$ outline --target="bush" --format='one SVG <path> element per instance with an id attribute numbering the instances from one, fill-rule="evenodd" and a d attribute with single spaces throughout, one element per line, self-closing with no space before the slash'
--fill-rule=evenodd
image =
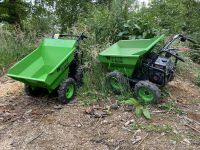
<path id="1" fill-rule="evenodd" d="M 96 43 L 103 44 L 101 43 L 108 42 L 113 43 L 119 41 L 117 40 L 126 39 L 145 38 L 149 38 L 155 35 L 154 29 L 150 26 L 149 22 L 140 18 L 137 16 L 135 11 L 129 11 L 129 3 L 123 2 L 119 0 L 116 0 L 112 2 L 112 6 L 110 9 L 106 7 L 102 6 L 93 7 L 85 18 L 80 18 L 79 23 L 84 23 L 87 27 L 90 33 L 94 33 L 95 37 Z"/>
<path id="2" fill-rule="evenodd" d="M 96 43 L 111 42 L 117 41 L 118 39 L 117 34 L 121 31 L 120 29 L 125 21 L 123 17 L 121 16 L 120 12 L 114 14 L 114 12 L 110 12 L 107 8 L 101 7 L 96 7 L 98 8 L 93 8 L 93 9 L 84 21 L 87 26 L 88 26 L 89 30 L 90 33 L 94 33 L 95 35 L 95 37 Z"/>

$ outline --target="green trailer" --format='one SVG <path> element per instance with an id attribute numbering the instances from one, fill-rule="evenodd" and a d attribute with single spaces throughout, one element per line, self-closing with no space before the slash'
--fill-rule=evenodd
<path id="1" fill-rule="evenodd" d="M 116 93 L 121 93 L 127 90 L 128 86 L 134 88 L 134 92 L 137 98 L 143 102 L 148 103 L 152 102 L 157 103 L 160 101 L 160 96 L 161 96 L 159 87 L 165 86 L 169 81 L 173 80 L 175 72 L 176 65 L 178 60 L 183 61 L 184 63 L 184 59 L 180 57 L 177 53 L 178 49 L 171 48 L 171 45 L 178 39 L 183 42 L 187 40 L 192 42 L 192 40 L 182 35 L 176 35 L 165 44 L 163 48 L 159 51 L 154 52 L 154 48 L 159 41 L 165 37 L 162 35 L 149 39 L 124 40 L 119 41 L 100 53 L 98 57 L 99 61 L 107 68 L 109 72 L 106 76 L 106 87 L 107 87 Z"/>
<path id="2" fill-rule="evenodd" d="M 80 41 L 87 37 L 82 34 L 80 36 L 68 35 L 59 35 L 55 34 L 54 38 L 47 38 L 42 41 L 39 47 L 12 67 L 9 69 L 8 76 L 16 80 L 23 82 L 25 85 L 25 90 L 27 94 L 32 96 L 36 94 L 41 91 L 38 89 L 47 89 L 49 93 L 53 92 L 54 90 L 58 89 L 58 95 L 60 100 L 64 103 L 68 103 L 73 97 L 75 93 L 75 78 L 78 66 L 77 65 L 77 50 L 79 49 L 79 45 Z M 68 37 L 68 36 L 77 38 L 76 40 L 72 39 L 72 40 L 65 39 L 62 37 Z"/>
<path id="3" fill-rule="evenodd" d="M 99 61 L 107 65 L 108 69 L 112 71 L 117 70 L 124 74 L 125 75 L 130 77 L 133 73 L 136 67 L 140 64 L 142 59 L 141 58 L 147 53 L 152 50 L 155 45 L 164 37 L 162 36 L 157 36 L 157 37 L 150 39 L 129 40 L 122 40 L 116 43 L 99 54 Z"/>

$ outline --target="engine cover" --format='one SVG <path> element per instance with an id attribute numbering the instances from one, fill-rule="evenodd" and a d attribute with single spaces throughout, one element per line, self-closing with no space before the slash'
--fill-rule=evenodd
<path id="1" fill-rule="evenodd" d="M 173 62 L 172 63 L 171 59 L 162 57 L 158 57 L 154 63 L 151 65 L 153 65 L 153 69 L 151 69 L 149 79 L 150 77 L 150 81 L 152 81 L 152 82 L 157 84 L 162 85 L 166 84 L 174 74 L 174 70 L 175 66 Z"/>

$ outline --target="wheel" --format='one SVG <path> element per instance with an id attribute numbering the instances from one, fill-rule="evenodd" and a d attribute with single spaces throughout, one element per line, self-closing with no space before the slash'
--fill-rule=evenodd
<path id="1" fill-rule="evenodd" d="M 67 79 L 61 83 L 61 84 L 58 90 L 58 98 L 61 103 L 66 104 L 68 103 L 74 98 L 76 90 L 76 85 L 74 79 L 70 78 Z"/>
<path id="2" fill-rule="evenodd" d="M 120 73 L 116 71 L 112 72 L 111 72 L 106 75 L 106 87 L 107 87 L 111 90 L 116 94 L 120 94 L 124 92 L 125 90 L 126 92 L 126 88 L 128 83 L 126 78 Z"/>
<path id="3" fill-rule="evenodd" d="M 84 66 L 82 66 L 78 67 L 78 69 L 76 70 L 75 79 L 76 83 L 78 86 L 82 86 L 83 84 L 83 76 L 84 70 Z"/>
<path id="4" fill-rule="evenodd" d="M 149 81 L 140 81 L 135 85 L 134 90 L 134 92 L 139 101 L 141 101 L 141 102 L 146 104 L 150 103 L 154 103 L 156 104 L 160 102 L 161 93 L 159 88 L 156 85 Z"/>
<path id="5" fill-rule="evenodd" d="M 40 89 L 36 87 L 32 87 L 29 85 L 25 84 L 24 87 L 24 89 L 25 93 L 29 96 L 33 96 L 31 97 L 37 96 L 41 94 L 40 91 Z"/>

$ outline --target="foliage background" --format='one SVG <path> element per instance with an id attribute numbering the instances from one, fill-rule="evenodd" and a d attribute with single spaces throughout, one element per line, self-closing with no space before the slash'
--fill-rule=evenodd
<path id="1" fill-rule="evenodd" d="M 101 84 L 101 80 L 96 82 L 97 77 L 101 73 L 99 65 L 96 58 L 99 52 L 113 43 L 121 39 L 150 38 L 157 34 L 164 34 L 168 36 L 179 33 L 185 34 L 192 37 L 200 43 L 200 2 L 195 0 L 151 0 L 151 3 L 147 7 L 139 2 L 138 0 L 98 0 L 94 1 L 88 0 L 54 0 L 35 0 L 27 2 L 22 0 L 6 0 L 0 4 L 0 75 L 6 73 L 7 68 L 36 48 L 40 40 L 45 37 L 50 37 L 55 33 L 77 33 L 84 32 L 90 38 L 82 44 L 82 48 L 84 55 L 84 64 L 90 68 L 89 74 L 93 74 L 92 78 L 87 78 L 88 82 L 92 84 L 96 83 Z M 200 51 L 198 46 L 193 46 L 191 51 L 187 55 L 196 63 L 200 63 Z"/>

